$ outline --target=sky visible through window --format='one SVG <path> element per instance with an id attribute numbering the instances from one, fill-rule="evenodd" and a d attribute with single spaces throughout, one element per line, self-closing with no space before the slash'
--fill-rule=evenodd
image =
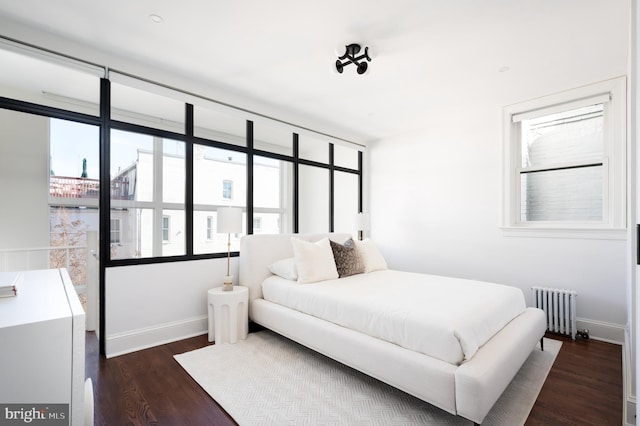
<path id="1" fill-rule="evenodd" d="M 83 170 L 83 160 L 87 159 L 87 179 L 99 179 L 99 128 L 96 126 L 52 118 L 50 122 L 50 171 L 54 176 L 81 177 Z M 151 152 L 153 148 L 153 138 L 147 135 L 114 130 L 111 134 L 111 178 L 117 176 L 118 172 L 127 168 L 135 163 L 139 149 Z M 184 143 L 169 140 L 165 140 L 163 144 L 164 153 L 173 155 L 184 156 Z"/>
<path id="2" fill-rule="evenodd" d="M 56 119 L 50 119 L 50 169 L 52 174 L 57 176 L 76 177 L 81 177 L 83 170 L 83 159 L 87 159 L 87 177 L 93 179 L 99 179 L 99 128 L 96 126 Z"/>
<path id="3" fill-rule="evenodd" d="M 99 128 L 96 126 L 52 118 L 50 122 L 50 169 L 53 175 L 71 177 L 81 177 L 83 170 L 83 159 L 87 159 L 87 178 L 92 179 L 99 179 Z M 123 170 L 132 165 L 136 161 L 138 149 L 152 150 L 152 136 L 114 130 L 111 134 L 111 178 L 117 176 L 119 170 Z M 163 146 L 164 153 L 173 155 L 184 156 L 184 143 L 179 143 L 175 141 L 165 140 Z M 235 153 L 224 150 L 211 150 L 206 153 L 213 158 L 223 155 L 226 161 L 232 154 L 236 160 L 243 159 L 241 155 L 237 159 Z M 273 166 L 277 165 L 277 160 L 259 157 L 257 161 L 261 164 Z"/>

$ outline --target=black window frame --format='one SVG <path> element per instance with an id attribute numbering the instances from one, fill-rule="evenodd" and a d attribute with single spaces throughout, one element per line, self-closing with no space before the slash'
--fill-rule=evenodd
<path id="1" fill-rule="evenodd" d="M 196 143 L 246 154 L 247 168 L 246 234 L 253 234 L 253 158 L 259 156 L 292 163 L 293 169 L 293 212 L 293 232 L 298 233 L 299 196 L 298 171 L 300 165 L 305 165 L 329 169 L 329 221 L 326 231 L 334 232 L 334 177 L 336 171 L 356 174 L 358 178 L 358 211 L 363 212 L 363 150 L 358 149 L 358 168 L 354 169 L 338 166 L 333 163 L 333 143 L 328 143 L 329 155 L 329 163 L 323 163 L 299 158 L 298 133 L 292 132 L 292 155 L 285 155 L 261 149 L 253 149 L 253 120 L 246 119 L 246 147 L 194 136 L 194 110 L 192 104 L 185 103 L 185 125 L 184 134 L 111 119 L 110 110 L 111 106 L 110 79 L 100 77 L 100 96 L 99 115 L 95 116 L 68 110 L 0 96 L 0 108 L 25 113 L 97 126 L 100 132 L 99 143 L 100 179 L 100 189 L 110 188 L 110 130 L 123 130 L 177 140 L 185 142 L 185 218 L 186 246 L 184 255 L 120 259 L 110 259 L 111 231 L 111 212 L 110 191 L 101 190 L 99 197 L 99 281 L 100 353 L 105 354 L 105 295 L 106 269 L 113 267 L 187 261 L 226 257 L 228 253 L 193 254 L 193 221 L 194 217 L 193 188 L 193 147 Z M 231 252 L 231 256 L 238 257 L 239 251 Z M 335 137 L 321 133 L 329 140 Z"/>

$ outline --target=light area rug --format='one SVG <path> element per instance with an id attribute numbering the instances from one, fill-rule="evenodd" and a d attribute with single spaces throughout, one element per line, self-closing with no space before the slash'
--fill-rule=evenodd
<path id="1" fill-rule="evenodd" d="M 175 356 L 176 360 L 209 395 L 222 406 L 240 426 L 270 425 L 471 425 L 469 420 L 453 415 L 274 333 L 266 330 L 249 334 L 247 339 L 234 344 L 213 345 Z M 545 339 L 545 351 L 534 350 L 519 372 L 484 420 L 483 425 L 520 425 L 524 424 L 561 347 L 561 341 Z"/>

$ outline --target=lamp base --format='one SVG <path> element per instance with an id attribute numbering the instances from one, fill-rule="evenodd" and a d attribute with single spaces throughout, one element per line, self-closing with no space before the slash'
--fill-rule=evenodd
<path id="1" fill-rule="evenodd" d="M 223 291 L 232 291 L 233 289 L 233 276 L 229 275 L 226 275 L 224 278 L 223 287 Z"/>

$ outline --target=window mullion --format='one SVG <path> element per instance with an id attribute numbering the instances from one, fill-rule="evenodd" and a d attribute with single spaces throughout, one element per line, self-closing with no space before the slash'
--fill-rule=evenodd
<path id="1" fill-rule="evenodd" d="M 509 224 L 521 224 L 522 210 L 520 199 L 521 200 L 523 195 L 520 180 L 520 176 L 522 152 L 522 123 L 519 121 L 512 124 L 513 137 L 512 152 L 509 162 L 514 165 L 513 172 L 509 178 L 511 187 L 510 192 L 511 198 L 509 202 Z"/>
<path id="2" fill-rule="evenodd" d="M 152 200 L 153 210 L 153 256 L 158 257 L 162 255 L 163 241 L 163 182 L 163 139 L 155 136 L 153 139 L 153 196 Z"/>
<path id="3" fill-rule="evenodd" d="M 577 162 L 561 163 L 551 166 L 544 166 L 530 167 L 518 168 L 518 174 L 523 174 L 539 172 L 554 171 L 562 170 L 575 169 L 587 167 L 594 167 L 603 166 L 603 161 L 597 161 L 595 162 Z"/>

